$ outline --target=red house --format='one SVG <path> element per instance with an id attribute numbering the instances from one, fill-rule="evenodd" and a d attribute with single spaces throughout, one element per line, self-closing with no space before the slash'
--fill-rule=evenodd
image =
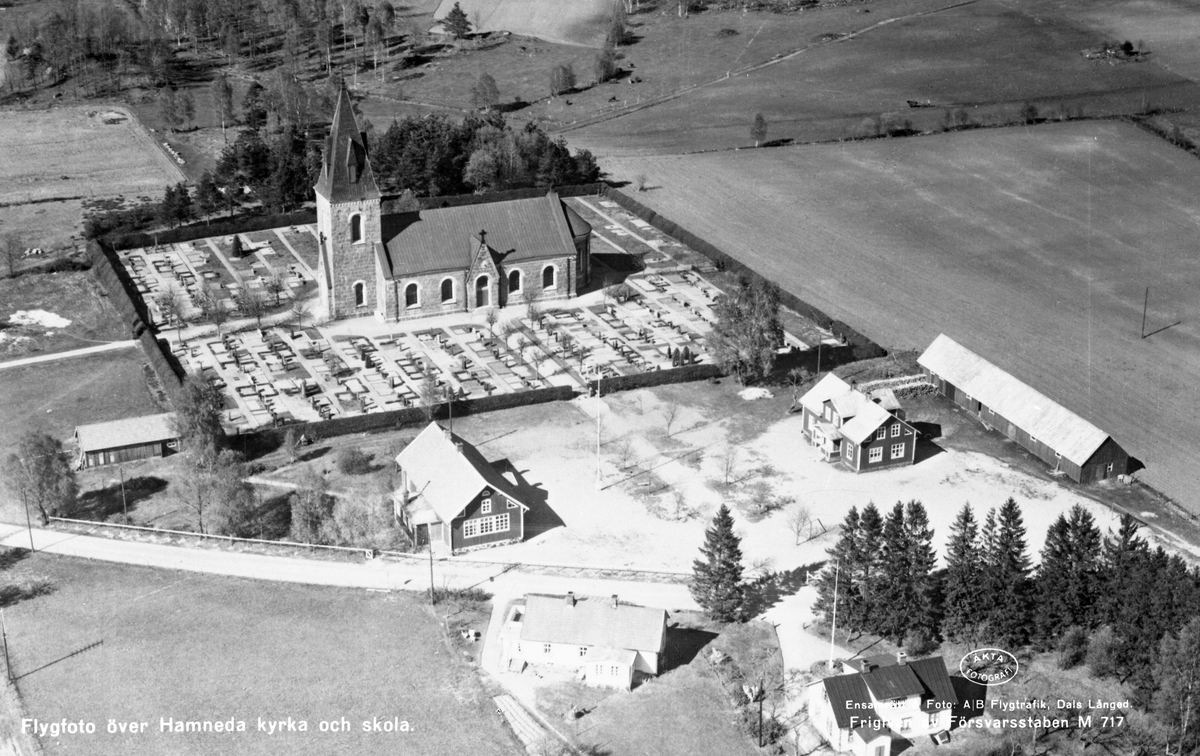
<path id="1" fill-rule="evenodd" d="M 432 543 L 432 548 L 453 554 L 478 548 L 520 542 L 524 536 L 524 514 L 530 509 L 516 497 L 513 485 L 494 469 L 474 447 L 435 422 L 430 424 L 396 458 L 401 473 L 401 486 L 393 495 L 394 513 L 419 546 Z"/>
<path id="2" fill-rule="evenodd" d="M 828 374 L 800 399 L 802 410 L 802 432 L 811 445 L 819 450 L 824 459 L 841 465 L 855 472 L 863 472 L 897 466 L 914 464 L 917 434 L 913 426 L 906 422 L 904 411 L 890 388 L 869 392 L 860 391 L 833 374 Z"/>

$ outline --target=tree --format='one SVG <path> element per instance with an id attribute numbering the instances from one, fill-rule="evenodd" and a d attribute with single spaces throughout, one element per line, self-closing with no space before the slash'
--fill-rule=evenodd
<path id="1" fill-rule="evenodd" d="M 768 128 L 766 120 L 762 113 L 757 113 L 752 123 L 750 133 L 755 142 L 755 147 L 761 146 L 759 145 L 766 137 Z"/>
<path id="2" fill-rule="evenodd" d="M 690 585 L 691 595 L 712 619 L 722 622 L 731 622 L 743 619 L 744 601 L 742 554 L 740 547 L 740 538 L 734 533 L 732 517 L 728 506 L 723 503 L 715 515 L 711 526 L 706 530 L 705 542 L 701 549 L 702 558 L 693 561 L 693 578 Z"/>
<path id="3" fill-rule="evenodd" d="M 979 542 L 979 529 L 969 504 L 964 504 L 950 529 L 950 535 L 946 547 L 946 568 L 942 574 L 943 590 L 943 610 L 942 633 L 947 639 L 972 643 L 976 640 L 978 627 L 985 604 L 985 586 L 982 579 L 983 563 L 983 551 Z"/>
<path id="4" fill-rule="evenodd" d="M 178 127 L 182 122 L 180 112 L 180 105 L 175 90 L 170 87 L 166 87 L 160 93 L 158 98 L 159 114 L 163 122 L 167 128 L 172 130 Z"/>
<path id="5" fill-rule="evenodd" d="M 239 292 L 236 300 L 239 311 L 248 317 L 253 317 L 259 330 L 262 326 L 262 318 L 267 312 L 269 307 L 261 289 L 244 285 Z"/>
<path id="6" fill-rule="evenodd" d="M 595 60 L 594 71 L 595 79 L 598 84 L 606 82 L 614 78 L 618 72 L 616 51 L 613 46 L 606 45 L 597 55 Z"/>
<path id="7" fill-rule="evenodd" d="M 16 277 L 16 265 L 22 254 L 22 244 L 21 237 L 15 232 L 6 232 L 0 242 L 0 252 L 3 256 L 3 260 L 5 264 L 8 277 Z"/>
<path id="8" fill-rule="evenodd" d="M 193 95 L 190 91 L 184 91 L 178 97 L 179 114 L 182 120 L 190 127 L 195 116 L 195 103 Z"/>
<path id="9" fill-rule="evenodd" d="M 550 91 L 552 96 L 557 96 L 572 91 L 576 85 L 576 79 L 573 67 L 570 63 L 553 65 L 550 74 Z"/>
<path id="10" fill-rule="evenodd" d="M 230 320 L 230 311 L 225 308 L 224 304 L 214 291 L 204 288 L 195 298 L 196 303 L 200 310 L 203 319 L 215 325 L 220 337 L 222 325 Z"/>
<path id="11" fill-rule="evenodd" d="M 811 530 L 812 516 L 808 507 L 801 504 L 788 517 L 787 522 L 789 529 L 795 536 L 795 544 L 799 546 L 806 534 L 811 535 Z"/>
<path id="12" fill-rule="evenodd" d="M 1091 515 L 1077 503 L 1071 509 L 1069 519 L 1061 514 L 1048 531 L 1034 585 L 1037 604 L 1035 620 L 1038 638 L 1045 645 L 1050 645 L 1071 626 L 1093 627 L 1097 618 L 1096 604 L 1100 589 L 1102 537 Z"/>
<path id="13" fill-rule="evenodd" d="M 197 208 L 202 215 L 206 216 L 206 224 L 209 217 L 219 210 L 224 200 L 222 195 L 211 172 L 205 171 L 197 187 L 195 202 Z"/>
<path id="14" fill-rule="evenodd" d="M 1176 746 L 1174 754 L 1193 753 L 1200 744 L 1200 724 L 1196 721 L 1200 713 L 1200 617 L 1194 617 L 1176 634 L 1167 634 L 1161 641 L 1158 663 L 1154 671 L 1154 680 L 1158 687 L 1153 699 L 1153 710 L 1159 721 L 1167 727 Z"/>
<path id="15" fill-rule="evenodd" d="M 455 38 L 460 40 L 466 37 L 471 31 L 471 24 L 466 13 L 461 7 L 459 2 L 456 2 L 443 20 L 443 23 L 446 28 Z"/>
<path id="16" fill-rule="evenodd" d="M 186 301 L 186 297 L 182 290 L 173 285 L 169 285 L 155 297 L 155 301 L 165 321 L 169 324 L 174 324 L 177 328 L 177 337 L 182 343 L 181 332 L 183 321 L 183 311 Z"/>
<path id="17" fill-rule="evenodd" d="M 25 504 L 36 509 L 43 525 L 48 524 L 50 517 L 69 513 L 74 505 L 78 495 L 78 488 L 72 466 L 60 440 L 43 432 L 28 430 L 20 437 L 15 451 L 9 455 L 4 466 L 4 478 L 13 492 L 23 497 Z"/>
<path id="18" fill-rule="evenodd" d="M 735 372 L 741 383 L 766 376 L 773 367 L 778 346 L 783 342 L 783 331 L 779 319 L 779 291 L 773 284 L 760 280 L 751 283 L 743 276 L 730 293 L 719 298 L 714 305 L 716 319 L 710 339 L 714 359 L 724 370 Z"/>
<path id="19" fill-rule="evenodd" d="M 500 98 L 498 87 L 494 78 L 489 73 L 483 72 L 471 90 L 472 103 L 475 108 L 486 112 L 496 107 Z"/>
<path id="20" fill-rule="evenodd" d="M 224 437 L 224 431 L 221 422 L 224 399 L 220 389 L 212 382 L 195 373 L 189 373 L 183 381 L 176 403 L 175 414 L 172 420 L 173 428 L 185 451 L 218 449 Z"/>
<path id="21" fill-rule="evenodd" d="M 184 182 L 178 182 L 175 187 L 175 195 L 172 210 L 172 219 L 177 226 L 189 220 L 193 217 L 193 203 L 187 188 Z"/>
<path id="22" fill-rule="evenodd" d="M 442 395 L 438 385 L 438 381 L 433 371 L 426 368 L 422 372 L 419 388 L 419 395 L 426 421 L 431 422 L 435 414 L 437 405 L 441 403 Z"/>
<path id="23" fill-rule="evenodd" d="M 818 579 L 818 598 L 813 610 L 823 614 L 827 623 L 832 623 L 836 597 L 837 619 L 839 624 L 855 634 L 869 627 L 877 601 L 877 594 L 880 582 L 881 558 L 883 539 L 883 522 L 877 507 L 870 502 L 860 514 L 853 506 L 842 524 L 842 536 L 834 546 L 827 551 L 830 558 Z"/>
<path id="24" fill-rule="evenodd" d="M 987 571 L 984 577 L 988 588 L 988 606 L 985 610 L 989 632 L 994 640 L 1010 645 L 1021 645 L 1028 639 L 1029 631 L 1031 582 L 1029 578 L 1031 569 L 1025 538 L 1026 532 L 1020 509 L 1014 499 L 1008 498 L 997 514 L 995 534 L 985 557 Z"/>
<path id="25" fill-rule="evenodd" d="M 296 464 L 300 446 L 299 437 L 294 428 L 288 428 L 285 432 L 280 447 L 288 461 L 288 464 Z"/>
<path id="26" fill-rule="evenodd" d="M 332 516 L 335 500 L 328 492 L 328 483 L 325 478 L 309 467 L 301 475 L 298 488 L 290 497 L 291 511 L 290 539 L 302 543 L 322 543 L 321 535 Z"/>
<path id="27" fill-rule="evenodd" d="M 294 319 L 298 327 L 303 327 L 303 321 L 308 313 L 308 305 L 298 298 L 293 300 L 289 313 Z"/>
<path id="28" fill-rule="evenodd" d="M 663 405 L 660 409 L 664 418 L 666 426 L 665 431 L 668 438 L 671 436 L 671 428 L 674 422 L 677 418 L 680 411 L 680 406 L 677 402 L 671 401 Z"/>
<path id="29" fill-rule="evenodd" d="M 898 501 L 885 521 L 883 531 L 882 569 L 878 590 L 878 611 L 874 612 L 870 629 L 898 643 L 902 642 L 910 629 L 928 629 L 931 612 L 930 590 L 932 570 L 936 559 L 932 544 L 933 532 L 922 504 L 913 499 L 905 505 Z"/>
<path id="30" fill-rule="evenodd" d="M 261 129 L 266 123 L 265 89 L 257 82 L 252 82 L 249 87 L 242 101 L 243 123 L 252 130 Z"/>
<path id="31" fill-rule="evenodd" d="M 614 5 L 614 11 L 606 35 L 605 48 L 614 48 L 622 45 L 625 41 L 627 35 L 626 26 L 626 8 L 622 2 L 616 2 Z"/>
<path id="32" fill-rule="evenodd" d="M 253 485 L 246 479 L 248 475 L 244 462 L 239 454 L 230 450 L 220 452 L 211 476 L 212 503 L 209 516 L 210 532 L 237 537 L 249 537 L 255 534 L 259 498 Z"/>
<path id="33" fill-rule="evenodd" d="M 283 276 L 277 271 L 273 271 L 264 279 L 264 288 L 267 293 L 273 296 L 274 302 L 274 306 L 279 307 L 282 293 L 287 290 L 287 284 Z"/>
<path id="34" fill-rule="evenodd" d="M 235 118 L 233 102 L 233 88 L 224 72 L 219 72 L 212 84 L 212 98 L 221 121 L 223 141 L 227 142 L 226 131 L 227 125 L 234 122 Z"/>

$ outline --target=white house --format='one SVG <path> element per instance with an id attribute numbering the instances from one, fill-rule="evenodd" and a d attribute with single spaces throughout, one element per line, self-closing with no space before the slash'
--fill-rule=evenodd
<path id="1" fill-rule="evenodd" d="M 943 659 L 938 657 L 909 661 L 900 653 L 897 658 L 873 657 L 844 662 L 844 674 L 827 677 L 810 687 L 809 711 L 814 726 L 835 750 L 853 753 L 857 756 L 890 756 L 893 738 L 913 739 L 920 736 L 933 736 L 949 731 L 952 724 L 952 712 L 958 702 Z"/>
<path id="2" fill-rule="evenodd" d="M 565 596 L 527 595 L 524 604 L 511 607 L 500 635 L 502 669 L 520 670 L 527 664 L 547 664 L 575 668 L 580 678 L 591 685 L 631 689 L 635 673 L 657 675 L 666 644 L 667 611 L 621 603 L 615 595 L 608 598 L 579 596 L 569 593 Z"/>

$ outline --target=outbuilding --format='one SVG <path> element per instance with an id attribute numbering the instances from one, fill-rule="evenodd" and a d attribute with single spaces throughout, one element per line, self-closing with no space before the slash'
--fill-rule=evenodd
<path id="1" fill-rule="evenodd" d="M 144 416 L 78 426 L 74 434 L 79 450 L 77 465 L 80 469 L 166 456 L 179 450 L 179 438 L 173 424 L 174 412 Z"/>

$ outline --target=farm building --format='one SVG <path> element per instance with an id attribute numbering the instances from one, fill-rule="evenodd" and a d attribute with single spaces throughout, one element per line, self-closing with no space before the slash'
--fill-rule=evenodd
<path id="1" fill-rule="evenodd" d="M 602 687 L 632 688 L 636 674 L 657 675 L 666 644 L 667 611 L 620 603 L 616 595 L 607 598 L 578 596 L 570 592 L 565 596 L 527 595 L 524 605 L 511 606 L 500 634 L 502 669 L 519 670 L 526 664 L 549 664 L 577 669 L 579 677 L 589 684 Z"/>
<path id="2" fill-rule="evenodd" d="M 590 225 L 551 192 L 542 197 L 388 214 L 383 214 L 381 193 L 374 179 L 365 138 L 359 131 L 347 91 L 341 88 L 315 191 L 319 239 L 318 286 L 323 310 L 333 319 L 375 314 L 381 320 L 392 321 L 504 306 L 534 299 L 547 300 L 570 298 L 590 279 Z"/>
<path id="3" fill-rule="evenodd" d="M 521 541 L 524 536 L 524 514 L 529 508 L 518 499 L 509 482 L 489 464 L 473 446 L 435 422 L 425 428 L 396 458 L 401 477 L 401 486 L 392 496 L 395 515 L 418 544 L 452 553 Z"/>
<path id="4" fill-rule="evenodd" d="M 174 413 L 159 414 L 78 426 L 73 434 L 79 449 L 77 467 L 82 469 L 149 458 L 166 456 L 178 450 L 179 438 L 173 426 Z"/>
<path id="5" fill-rule="evenodd" d="M 914 464 L 917 436 L 915 429 L 905 419 L 905 413 L 891 389 L 866 392 L 860 391 L 830 372 L 801 397 L 803 435 L 826 459 L 855 472 L 862 472 Z"/>
<path id="6" fill-rule="evenodd" d="M 943 658 L 937 657 L 909 661 L 902 651 L 895 657 L 877 656 L 843 662 L 843 674 L 825 678 L 809 687 L 809 710 L 813 725 L 835 750 L 849 752 L 861 756 L 890 756 L 893 738 L 913 739 L 919 736 L 937 736 L 950 730 L 953 710 L 958 701 Z"/>
<path id="7" fill-rule="evenodd" d="M 1129 455 L 1106 432 L 946 336 L 938 336 L 917 360 L 923 372 L 940 393 L 977 416 L 987 427 L 999 429 L 1009 438 L 1076 482 L 1089 483 L 1125 474 L 1129 466 Z"/>

